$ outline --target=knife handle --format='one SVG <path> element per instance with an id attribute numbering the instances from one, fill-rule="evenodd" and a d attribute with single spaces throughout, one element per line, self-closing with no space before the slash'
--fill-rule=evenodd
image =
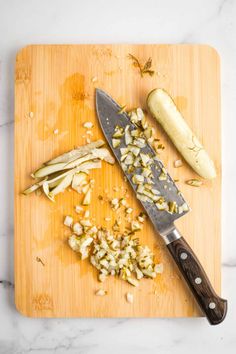
<path id="1" fill-rule="evenodd" d="M 196 256 L 193 251 L 183 237 L 180 236 L 178 239 L 172 240 L 167 245 L 167 247 L 179 268 L 187 283 L 194 296 L 203 312 L 206 316 L 211 325 L 215 325 L 221 323 L 224 319 L 226 315 L 227 311 L 227 301 L 219 297 L 214 290 L 204 270 Z"/>

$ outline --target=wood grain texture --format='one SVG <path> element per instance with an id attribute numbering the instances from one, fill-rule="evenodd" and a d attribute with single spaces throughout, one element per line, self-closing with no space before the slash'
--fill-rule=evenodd
<path id="1" fill-rule="evenodd" d="M 134 288 L 119 279 L 109 278 L 103 286 L 109 293 L 104 297 L 95 297 L 94 292 L 102 286 L 97 280 L 96 272 L 87 261 L 80 261 L 75 253 L 71 251 L 67 245 L 68 232 L 63 225 L 63 217 L 70 213 L 76 218 L 73 207 L 81 202 L 81 196 L 75 192 L 68 191 L 57 197 L 57 203 L 52 203 L 42 196 L 31 195 L 27 197 L 19 193 L 33 182 L 29 175 L 44 162 L 74 147 L 85 143 L 83 123 L 88 120 L 95 123 L 93 140 L 103 137 L 97 122 L 94 106 L 94 87 L 103 88 L 121 104 L 126 104 L 130 107 L 145 106 L 145 100 L 149 91 L 157 87 L 165 88 L 171 95 L 188 123 L 202 142 L 216 164 L 218 176 L 214 181 L 206 181 L 200 189 L 186 185 L 184 181 L 198 176 L 185 164 L 180 168 L 174 168 L 173 163 L 180 156 L 159 126 L 149 117 L 150 122 L 156 126 L 158 136 L 166 147 L 160 156 L 172 177 L 181 180 L 178 184 L 193 211 L 176 222 L 177 226 L 198 256 L 216 291 L 220 294 L 220 289 L 221 175 L 220 105 L 219 57 L 212 47 L 201 45 L 37 45 L 23 48 L 17 55 L 15 73 L 15 284 L 15 300 L 17 309 L 25 315 L 35 317 L 181 317 L 200 316 L 201 312 L 181 276 L 159 236 L 155 234 L 152 224 L 148 221 L 139 236 L 142 243 L 148 245 L 153 251 L 157 260 L 164 264 L 164 273 L 153 280 L 143 280 L 138 288 Z M 109 215 L 114 222 L 115 217 L 107 202 L 100 206 L 97 196 L 107 190 L 109 196 L 119 196 L 120 192 L 113 192 L 113 186 L 123 186 L 128 188 L 130 206 L 138 213 L 140 206 L 131 189 L 124 181 L 122 173 L 118 166 L 103 165 L 102 170 L 93 171 L 91 176 L 95 178 L 95 188 L 91 204 L 89 208 L 98 225 L 112 225 L 112 221 L 105 223 L 104 218 Z M 142 78 L 127 57 L 128 53 L 132 53 L 143 61 L 153 57 L 153 66 L 157 72 L 153 77 L 146 76 Z M 134 303 L 130 304 L 125 301 L 125 295 L 128 291 L 134 294 Z M 53 134 L 54 129 L 60 130 L 57 135 Z M 93 82 L 93 77 L 97 77 L 97 81 Z M 34 112 L 31 119 L 29 112 Z"/>

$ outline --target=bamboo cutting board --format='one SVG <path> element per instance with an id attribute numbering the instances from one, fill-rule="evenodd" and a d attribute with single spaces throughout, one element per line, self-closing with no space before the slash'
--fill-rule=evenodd
<path id="1" fill-rule="evenodd" d="M 220 246 L 221 166 L 219 57 L 212 47 L 201 45 L 35 45 L 25 47 L 17 54 L 15 73 L 15 300 L 17 309 L 24 315 L 35 317 L 180 317 L 201 316 L 200 311 L 165 248 L 159 236 L 155 234 L 150 222 L 146 222 L 144 229 L 139 235 L 142 244 L 147 244 L 154 252 L 156 260 L 163 263 L 165 271 L 154 280 L 142 280 L 139 287 L 135 288 L 121 280 L 111 277 L 102 285 L 97 280 L 97 274 L 88 261 L 80 261 L 78 257 L 67 245 L 68 231 L 63 225 L 64 215 L 72 215 L 75 219 L 79 217 L 74 211 L 74 207 L 80 203 L 82 197 L 74 191 L 66 191 L 57 197 L 57 203 L 52 203 L 43 196 L 31 195 L 27 197 L 19 193 L 33 182 L 29 175 L 44 162 L 77 146 L 85 143 L 83 123 L 90 120 L 94 123 L 93 140 L 102 138 L 94 107 L 94 87 L 103 88 L 122 105 L 126 104 L 130 108 L 139 106 L 145 108 L 145 99 L 149 91 L 157 87 L 163 88 L 171 94 L 188 123 L 204 145 L 216 164 L 218 175 L 214 181 L 206 181 L 200 189 L 186 185 L 184 181 L 198 176 L 184 163 L 183 167 L 175 169 L 172 162 L 181 157 L 158 125 L 149 117 L 152 124 L 156 127 L 157 135 L 165 146 L 160 156 L 173 178 L 179 179 L 178 185 L 193 210 L 175 223 L 196 252 L 216 290 L 220 293 Z M 117 192 L 112 189 L 117 186 L 127 188 L 129 205 L 134 208 L 136 215 L 141 209 L 131 189 L 125 182 L 120 168 L 103 163 L 102 169 L 90 173 L 95 180 L 95 188 L 89 210 L 97 225 L 111 226 L 116 217 L 107 203 L 101 204 L 97 196 L 107 194 L 109 198 L 121 196 L 121 189 Z M 128 58 L 130 52 L 144 62 L 151 56 L 156 75 L 141 78 L 137 69 Z M 105 297 L 94 296 L 94 292 L 102 287 L 109 292 Z M 125 296 L 128 291 L 134 294 L 134 304 L 126 303 Z M 110 222 L 105 222 L 104 217 L 112 217 Z M 58 134 L 53 133 L 58 129 Z"/>

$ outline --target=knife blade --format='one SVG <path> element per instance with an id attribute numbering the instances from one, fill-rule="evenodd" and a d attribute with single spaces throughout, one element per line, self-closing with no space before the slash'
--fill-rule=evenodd
<path id="1" fill-rule="evenodd" d="M 166 245 L 199 305 L 205 315 L 211 324 L 219 324 L 224 320 L 227 310 L 227 301 L 219 297 L 214 290 L 202 266 L 193 251 L 175 226 L 174 221 L 183 216 L 190 210 L 187 206 L 180 212 L 171 213 L 166 210 L 159 210 L 155 203 L 150 201 L 140 200 L 142 205 L 154 226 L 157 232 L 163 239 Z M 119 148 L 114 148 L 112 142 L 114 132 L 117 125 L 123 129 L 127 128 L 131 131 L 138 128 L 131 122 L 127 112 L 120 112 L 121 108 L 107 93 L 100 89 L 96 89 L 96 109 L 98 118 L 104 135 L 118 162 L 122 167 L 120 147 L 126 147 L 124 136 L 121 140 Z M 142 153 L 147 154 L 152 158 L 153 162 L 151 167 L 153 178 L 153 188 L 159 191 L 160 195 L 164 197 L 166 203 L 175 202 L 178 207 L 186 205 L 186 201 L 171 177 L 166 171 L 163 164 L 156 154 L 153 148 L 146 142 L 145 146 L 141 150 Z M 132 174 L 123 169 L 123 170 L 137 197 L 137 185 L 133 183 Z M 165 180 L 160 179 L 160 174 L 165 170 Z"/>

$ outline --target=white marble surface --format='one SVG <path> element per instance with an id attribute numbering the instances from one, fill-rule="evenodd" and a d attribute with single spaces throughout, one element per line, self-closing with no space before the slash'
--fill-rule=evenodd
<path id="1" fill-rule="evenodd" d="M 199 353 L 233 353 L 236 349 L 236 332 L 235 328 L 236 308 L 236 236 L 234 231 L 236 227 L 235 187 L 236 175 L 235 141 L 236 127 L 236 0 L 177 0 L 116 1 L 108 0 L 20 0 L 0 0 L 0 160 L 0 337 L 0 353 L 74 353 L 78 354 L 133 353 L 137 354 L 150 353 L 186 353 L 190 350 L 192 354 Z M 223 135 L 223 235 L 222 267 L 223 275 L 222 295 L 229 300 L 229 313 L 224 323 L 216 327 L 210 327 L 205 319 L 103 319 L 33 319 L 22 317 L 14 308 L 13 246 L 13 118 L 13 75 L 15 54 L 20 47 L 32 43 L 89 43 L 129 42 L 142 43 L 206 43 L 214 46 L 219 51 L 222 61 L 222 113 Z"/>

